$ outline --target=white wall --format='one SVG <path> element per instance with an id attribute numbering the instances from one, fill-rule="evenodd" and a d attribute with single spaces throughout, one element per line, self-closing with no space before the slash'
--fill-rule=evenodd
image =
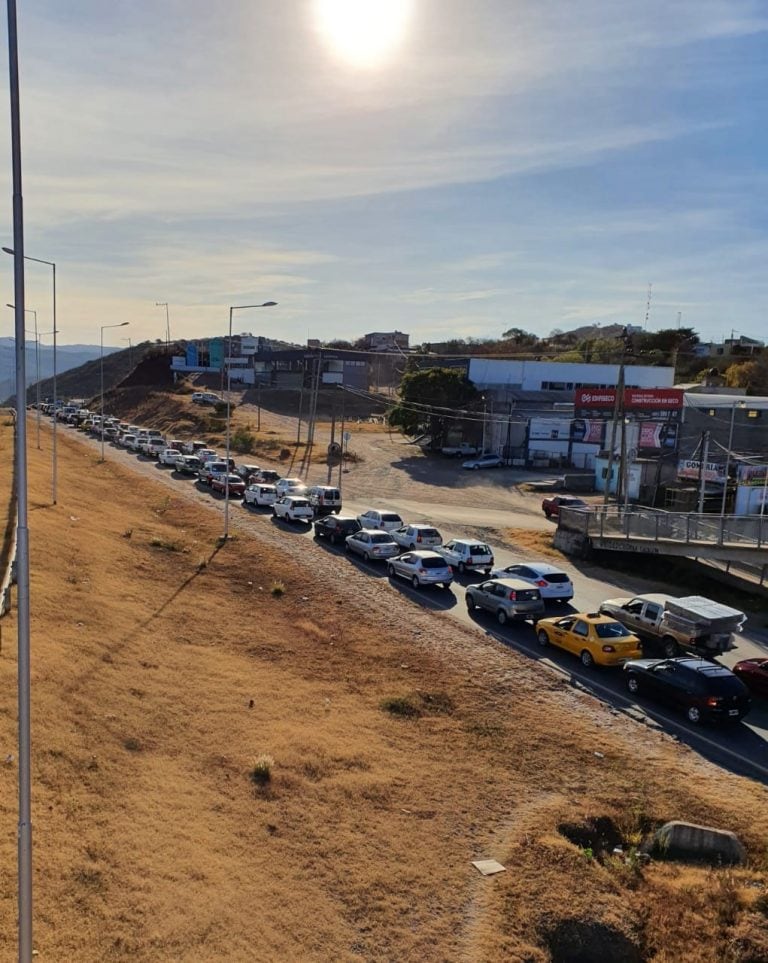
<path id="1" fill-rule="evenodd" d="M 612 386 L 618 382 L 619 364 L 605 364 L 569 363 L 553 361 L 522 361 L 472 358 L 469 363 L 469 378 L 480 389 L 498 386 L 528 390 L 542 390 L 542 382 L 560 382 L 575 384 L 594 384 Z M 635 366 L 625 366 L 625 381 L 627 385 L 646 388 L 657 387 L 671 387 L 674 383 L 674 369 L 669 367 Z"/>

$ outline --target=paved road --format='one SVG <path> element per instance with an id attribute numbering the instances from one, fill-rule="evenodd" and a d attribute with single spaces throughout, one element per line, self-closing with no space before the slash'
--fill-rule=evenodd
<path id="1" fill-rule="evenodd" d="M 406 602 L 442 613 L 491 636 L 588 691 L 620 711 L 624 711 L 647 724 L 661 728 L 722 767 L 768 783 L 768 704 L 757 704 L 745 723 L 729 727 L 690 726 L 684 718 L 650 703 L 634 704 L 624 687 L 624 677 L 620 670 L 585 670 L 574 657 L 550 648 L 541 651 L 528 622 L 500 628 L 490 616 L 467 613 L 463 589 L 474 577 L 455 582 L 450 591 L 432 589 L 416 590 L 403 580 L 389 580 L 383 565 L 345 557 L 343 551 L 324 544 L 314 544 L 310 530 L 279 524 L 283 537 L 307 542 L 302 554 L 308 560 L 313 552 L 338 554 L 340 578 L 345 565 L 354 565 L 389 588 Z M 420 518 L 450 527 L 443 537 L 460 536 L 463 528 L 534 528 L 531 510 L 501 512 L 494 508 L 469 508 L 449 504 L 413 501 L 392 496 L 385 499 L 347 500 L 343 511 L 352 514 L 370 507 L 385 505 L 400 510 L 406 519 Z M 618 574 L 613 576 L 598 568 L 579 562 L 568 566 L 576 589 L 575 606 L 580 611 L 594 611 L 605 598 L 674 588 Z M 223 501 L 198 490 L 195 481 L 159 468 L 152 475 L 171 487 L 192 493 L 213 509 L 223 510 Z M 753 655 L 768 655 L 768 635 L 747 629 L 737 649 L 723 660 L 728 664 Z M 232 516 L 264 532 L 275 530 L 270 514 L 232 503 Z M 135 455 L 109 446 L 109 456 L 128 466 L 140 467 Z M 494 546 L 497 563 L 505 565 L 520 557 L 503 548 Z M 143 473 L 154 467 L 149 461 L 142 462 Z M 552 527 L 542 517 L 536 527 Z M 79 434 L 84 442 L 98 443 Z M 568 608 L 555 607 L 553 615 Z"/>

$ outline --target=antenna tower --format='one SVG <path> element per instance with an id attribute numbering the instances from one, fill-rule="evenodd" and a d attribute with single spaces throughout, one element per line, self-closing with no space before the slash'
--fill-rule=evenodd
<path id="1" fill-rule="evenodd" d="M 652 290 L 652 283 L 649 283 L 647 297 L 646 310 L 643 328 L 645 330 L 647 330 L 651 304 Z"/>

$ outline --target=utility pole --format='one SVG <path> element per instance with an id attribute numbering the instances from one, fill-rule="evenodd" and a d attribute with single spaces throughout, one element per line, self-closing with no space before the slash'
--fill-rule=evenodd
<path id="1" fill-rule="evenodd" d="M 331 485 L 333 467 L 332 464 L 332 452 L 334 451 L 336 418 L 335 405 L 334 406 L 331 418 L 331 424 L 330 443 L 328 453 L 328 462 L 327 483 Z"/>
<path id="2" fill-rule="evenodd" d="M 624 368 L 624 359 L 623 353 L 618 375 L 615 398 L 607 465 L 604 495 L 604 505 L 609 504 L 616 439 L 617 427 L 620 415 L 623 415 L 623 406 L 624 384 L 625 375 Z M 618 500 L 618 480 L 616 494 Z"/>
<path id="3" fill-rule="evenodd" d="M 257 383 L 257 432 L 260 432 L 261 428 L 261 380 L 259 379 Z"/>
<path id="4" fill-rule="evenodd" d="M 706 475 L 706 464 L 708 460 L 710 432 L 706 430 L 702 432 L 700 456 L 699 485 L 698 514 L 702 514 L 704 510 Z"/>
<path id="5" fill-rule="evenodd" d="M 342 386 L 341 426 L 341 454 L 339 459 L 338 482 L 338 486 L 340 493 L 342 488 L 342 474 L 346 442 L 345 441 L 345 407 L 346 393 Z"/>

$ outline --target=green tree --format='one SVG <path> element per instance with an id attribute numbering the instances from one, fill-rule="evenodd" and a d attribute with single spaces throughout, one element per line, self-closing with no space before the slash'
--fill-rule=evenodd
<path id="1" fill-rule="evenodd" d="M 757 360 L 752 360 L 730 365 L 724 372 L 725 383 L 729 387 L 747 388 L 747 394 L 754 394 L 761 395 L 768 394 L 768 359 L 761 355 Z"/>
<path id="2" fill-rule="evenodd" d="M 502 339 L 511 341 L 516 345 L 531 345 L 536 343 L 538 339 L 535 335 L 517 327 L 512 327 L 502 333 Z"/>
<path id="3" fill-rule="evenodd" d="M 389 424 L 412 436 L 430 434 L 434 448 L 443 444 L 449 426 L 462 411 L 476 403 L 480 396 L 475 386 L 461 368 L 429 368 L 422 370 L 405 371 L 398 392 L 400 401 L 388 413 Z"/>

